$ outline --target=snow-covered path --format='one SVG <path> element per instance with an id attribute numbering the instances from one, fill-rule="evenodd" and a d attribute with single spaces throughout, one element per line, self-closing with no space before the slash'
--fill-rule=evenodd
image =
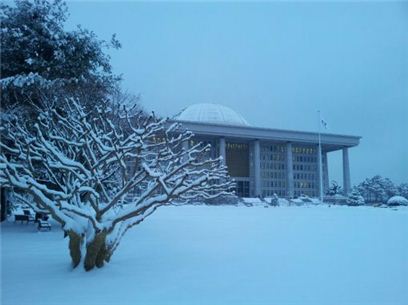
<path id="1" fill-rule="evenodd" d="M 49 304 L 102 305 L 107 304 L 158 305 L 165 304 L 190 305 L 199 304 L 292 305 L 296 304 L 329 305 L 351 304 L 356 305 L 401 305 L 408 304 L 408 208 L 401 208 L 397 210 L 362 207 L 293 207 L 265 208 L 185 206 L 162 208 L 143 223 L 129 232 L 109 265 L 102 269 L 87 273 L 82 270 L 70 270 L 67 243 L 61 231 L 36 233 L 33 225 L 8 223 L 2 224 L 1 259 L 1 305 Z"/>

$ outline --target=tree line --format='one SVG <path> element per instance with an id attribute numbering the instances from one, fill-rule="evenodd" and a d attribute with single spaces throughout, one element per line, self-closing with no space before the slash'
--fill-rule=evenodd
<path id="1" fill-rule="evenodd" d="M 375 175 L 374 177 L 365 179 L 364 181 L 355 186 L 355 190 L 357 190 L 365 200 L 366 203 L 385 203 L 389 199 L 394 196 L 398 195 L 408 199 L 408 183 L 402 183 L 398 185 L 393 183 L 391 179 L 383 177 L 379 175 Z"/>
<path id="2" fill-rule="evenodd" d="M 366 179 L 353 187 L 352 192 L 347 196 L 357 198 L 361 196 L 366 204 L 382 203 L 386 203 L 391 197 L 396 196 L 401 196 L 408 199 L 408 183 L 404 183 L 398 184 L 393 183 L 391 179 L 377 175 L 374 176 Z M 329 189 L 326 195 L 333 196 L 339 194 L 343 194 L 343 189 L 336 181 L 332 181 Z"/>

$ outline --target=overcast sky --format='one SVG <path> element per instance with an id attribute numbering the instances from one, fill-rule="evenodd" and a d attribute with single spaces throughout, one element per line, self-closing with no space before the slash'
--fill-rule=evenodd
<path id="1" fill-rule="evenodd" d="M 408 181 L 408 2 L 340 2 L 336 3 L 310 2 L 224 3 L 211 2 L 193 3 L 90 2 L 70 2 L 68 28 L 78 24 L 94 31 L 100 38 L 108 39 L 115 32 L 122 44 L 122 49 L 111 54 L 115 73 L 123 75 L 123 87 L 142 96 L 142 102 L 147 110 L 153 110 L 164 116 L 171 116 L 190 104 L 206 102 L 223 104 L 242 114 L 252 125 L 274 128 L 315 131 L 318 123 L 316 110 L 320 109 L 329 126 L 328 132 L 362 136 L 361 145 L 350 150 L 351 176 L 353 184 L 376 174 L 386 176 L 398 183 Z M 342 182 L 341 153 L 329 153 L 330 178 Z"/>

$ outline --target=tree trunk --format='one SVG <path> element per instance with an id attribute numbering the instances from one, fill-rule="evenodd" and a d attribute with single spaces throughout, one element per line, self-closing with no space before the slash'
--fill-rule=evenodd
<path id="1" fill-rule="evenodd" d="M 1 206 L 0 211 L 0 221 L 4 221 L 7 217 L 7 208 L 6 193 L 6 189 L 2 187 L 0 187 L 0 202 Z"/>
<path id="2" fill-rule="evenodd" d="M 81 260 L 81 249 L 82 237 L 78 234 L 73 231 L 68 231 L 69 241 L 70 256 L 71 256 L 73 268 L 76 268 L 79 264 Z"/>
<path id="3" fill-rule="evenodd" d="M 106 239 L 107 233 L 103 231 L 96 234 L 94 240 L 87 244 L 86 251 L 86 255 L 84 263 L 84 267 L 86 271 L 92 270 L 95 266 L 99 268 L 103 267 L 105 259 L 108 253 L 106 246 Z"/>
<path id="4" fill-rule="evenodd" d="M 96 259 L 95 263 L 96 267 L 100 268 L 104 266 L 104 263 L 106 259 L 107 255 L 107 250 L 106 243 L 104 242 L 99 251 L 96 257 Z"/>

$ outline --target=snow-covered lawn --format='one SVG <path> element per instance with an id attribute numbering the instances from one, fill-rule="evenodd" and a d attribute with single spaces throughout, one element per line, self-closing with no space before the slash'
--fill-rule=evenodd
<path id="1" fill-rule="evenodd" d="M 408 208 L 389 209 L 362 207 L 330 207 L 325 206 L 264 208 L 260 207 L 230 207 L 184 206 L 161 208 L 153 215 L 126 235 L 112 261 L 105 268 L 87 273 L 82 270 L 70 270 L 67 243 L 61 231 L 54 227 L 52 231 L 36 233 L 35 226 L 16 223 L 3 223 L 1 235 L 1 305 L 49 304 L 85 305 L 124 304 L 159 305 L 163 304 L 192 305 L 197 304 L 214 305 L 218 304 L 273 305 L 317 305 L 366 304 L 399 305 L 408 304 Z"/>

